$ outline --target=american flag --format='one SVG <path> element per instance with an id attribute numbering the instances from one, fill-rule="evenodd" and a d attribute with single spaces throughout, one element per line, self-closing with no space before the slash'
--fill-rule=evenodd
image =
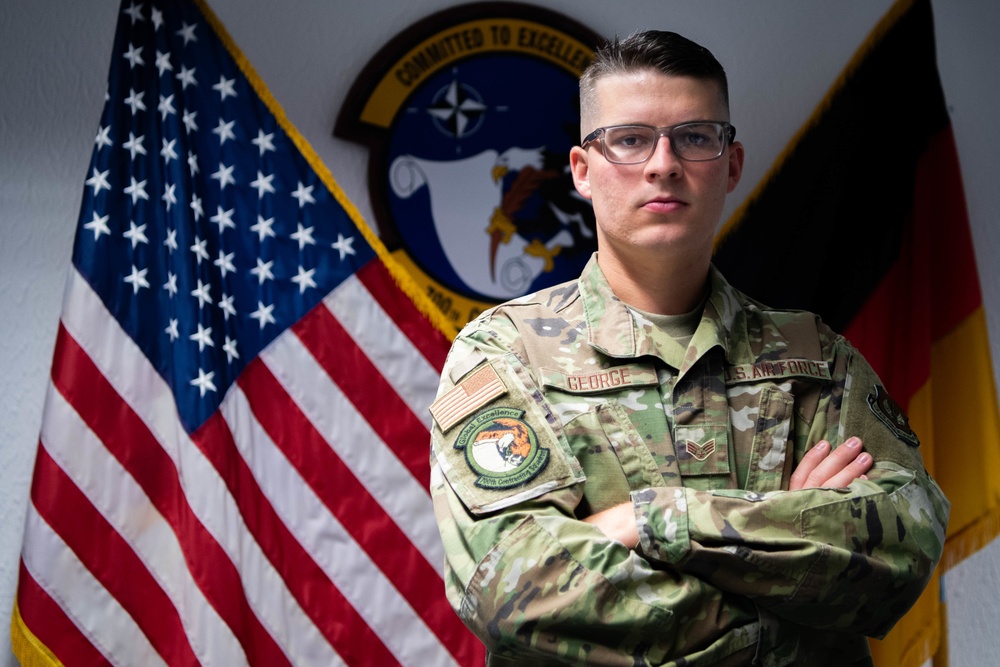
<path id="1" fill-rule="evenodd" d="M 428 490 L 428 412 L 448 343 L 399 287 L 383 250 L 205 5 L 184 0 L 123 4 L 114 44 L 106 100 L 89 166 L 46 402 L 26 524 L 12 632 L 15 654 L 29 664 L 214 665 L 449 665 L 482 662 L 482 650 L 445 601 L 440 568 L 443 559 Z"/>

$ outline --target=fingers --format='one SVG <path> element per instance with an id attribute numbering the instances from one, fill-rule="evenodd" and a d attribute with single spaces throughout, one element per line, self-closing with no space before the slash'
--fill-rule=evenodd
<path id="1" fill-rule="evenodd" d="M 852 438 L 839 447 L 834 450 L 823 464 L 839 454 L 842 465 L 839 470 L 828 477 L 819 486 L 823 486 L 838 489 L 843 488 L 866 473 L 872 466 L 872 456 L 866 452 L 861 451 L 861 441 L 856 438 Z M 853 440 L 853 445 L 849 444 Z"/>
<path id="2" fill-rule="evenodd" d="M 806 454 L 794 472 L 790 481 L 790 489 L 815 488 L 823 487 L 832 488 L 843 488 L 862 476 L 871 468 L 873 461 L 870 454 L 863 452 L 861 439 L 853 437 L 845 441 L 842 446 L 830 451 L 829 443 L 822 441 Z"/>
<path id="3" fill-rule="evenodd" d="M 806 481 L 819 464 L 823 461 L 830 452 L 830 446 L 827 441 L 823 440 L 814 445 L 803 457 L 799 464 L 796 467 L 790 479 L 789 490 L 795 490 L 806 488 Z"/>

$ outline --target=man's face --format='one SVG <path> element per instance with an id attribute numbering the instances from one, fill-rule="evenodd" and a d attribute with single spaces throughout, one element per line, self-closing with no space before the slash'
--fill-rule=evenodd
<path id="1" fill-rule="evenodd" d="M 738 142 L 726 148 L 721 157 L 712 161 L 693 162 L 680 159 L 671 150 L 668 137 L 659 138 L 654 154 L 647 163 L 628 165 L 614 164 L 606 160 L 597 141 L 584 150 L 576 146 L 571 152 L 570 161 L 576 187 L 581 195 L 593 201 L 598 230 L 598 246 L 602 257 L 625 263 L 646 253 L 670 249 L 701 258 L 710 254 L 715 229 L 720 219 L 726 195 L 738 185 L 743 163 L 743 147 Z M 713 82 L 685 77 L 666 76 L 651 69 L 634 73 L 604 77 L 597 82 L 595 90 L 595 127 L 582 128 L 585 133 L 610 125 L 641 124 L 659 127 L 700 120 L 729 121 L 728 114 L 717 85 Z"/>

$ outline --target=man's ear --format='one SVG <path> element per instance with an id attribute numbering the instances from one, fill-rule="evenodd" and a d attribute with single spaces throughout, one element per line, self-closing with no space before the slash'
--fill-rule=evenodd
<path id="1" fill-rule="evenodd" d="M 736 187 L 740 180 L 743 168 L 744 160 L 744 148 L 741 142 L 735 142 L 730 146 L 729 153 L 729 176 L 727 189 L 727 193 L 731 193 Z"/>
<path id="2" fill-rule="evenodd" d="M 570 149 L 569 161 L 575 187 L 579 194 L 588 200 L 591 199 L 591 190 L 589 180 L 588 152 L 579 146 L 575 146 Z"/>

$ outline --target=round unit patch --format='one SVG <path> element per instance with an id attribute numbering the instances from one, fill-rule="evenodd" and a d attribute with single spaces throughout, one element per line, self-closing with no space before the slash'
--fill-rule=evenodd
<path id="1" fill-rule="evenodd" d="M 877 418 L 889 428 L 897 438 L 914 447 L 919 446 L 919 439 L 910 427 L 908 418 L 903 410 L 881 385 L 873 385 L 873 391 L 867 397 L 868 405 Z"/>
<path id="2" fill-rule="evenodd" d="M 479 413 L 462 429 L 454 445 L 455 449 L 464 449 L 467 463 L 477 475 L 475 486 L 487 489 L 506 489 L 522 485 L 537 476 L 547 465 L 549 458 L 548 450 L 539 446 L 535 432 L 523 419 L 524 411 L 515 408 L 495 407 Z"/>

